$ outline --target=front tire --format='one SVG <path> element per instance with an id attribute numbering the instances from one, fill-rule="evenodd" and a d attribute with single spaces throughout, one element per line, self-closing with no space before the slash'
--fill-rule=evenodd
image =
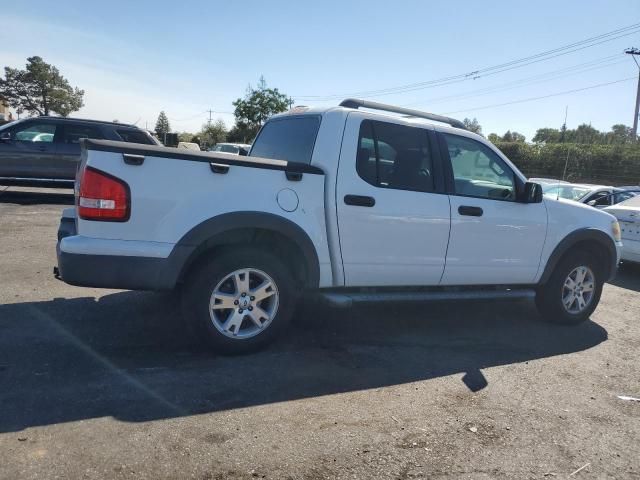
<path id="1" fill-rule="evenodd" d="M 567 255 L 557 265 L 547 283 L 538 290 L 536 297 L 536 305 L 543 319 L 550 322 L 562 324 L 576 324 L 586 321 L 597 307 L 602 292 L 604 275 L 600 265 L 596 260 L 596 256 L 587 252 L 582 251 Z"/>
<path id="2" fill-rule="evenodd" d="M 274 340 L 290 321 L 295 305 L 294 282 L 287 268 L 275 257 L 269 253 L 249 248 L 238 248 L 224 251 L 209 258 L 187 278 L 182 298 L 183 315 L 190 324 L 194 332 L 216 351 L 227 354 L 240 354 L 258 350 Z"/>

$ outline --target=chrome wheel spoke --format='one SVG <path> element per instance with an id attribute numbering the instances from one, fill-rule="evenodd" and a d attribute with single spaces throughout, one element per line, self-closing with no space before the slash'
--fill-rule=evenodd
<path id="1" fill-rule="evenodd" d="M 249 314 L 252 320 L 257 327 L 262 328 L 266 321 L 270 320 L 270 317 L 267 312 L 260 307 L 256 306 L 257 307 L 253 307 L 253 310 L 249 312 Z"/>
<path id="2" fill-rule="evenodd" d="M 575 280 L 576 284 L 581 285 L 584 280 L 587 270 L 585 267 L 579 267 L 577 270 Z"/>
<path id="3" fill-rule="evenodd" d="M 255 302 L 259 302 L 266 299 L 270 297 L 276 293 L 273 283 L 270 281 L 264 281 L 261 285 L 250 292 L 250 295 L 255 298 Z"/>
<path id="4" fill-rule="evenodd" d="M 594 286 L 593 282 L 583 283 L 583 292 L 591 292 L 594 290 Z"/>
<path id="5" fill-rule="evenodd" d="M 223 330 L 234 335 L 238 335 L 241 326 L 245 316 L 244 313 L 239 313 L 239 310 L 234 310 L 229 316 L 225 322 L 221 326 Z"/>
<path id="6" fill-rule="evenodd" d="M 231 309 L 236 308 L 234 303 L 236 300 L 236 294 L 231 294 L 219 292 L 214 292 L 213 297 L 213 301 L 211 307 L 213 309 Z"/>
<path id="7" fill-rule="evenodd" d="M 573 289 L 576 285 L 576 282 L 569 276 L 566 280 L 564 286 L 569 289 Z"/>
<path id="8" fill-rule="evenodd" d="M 237 293 L 247 293 L 249 290 L 249 271 L 245 269 L 235 272 L 234 277 L 234 281 Z"/>
<path id="9" fill-rule="evenodd" d="M 580 294 L 576 296 L 578 309 L 581 311 L 582 310 L 586 307 L 586 303 L 584 298 L 582 294 Z"/>
<path id="10" fill-rule="evenodd" d="M 569 310 L 570 310 L 572 306 L 575 301 L 576 295 L 572 292 L 563 298 L 563 302 L 568 311 Z"/>

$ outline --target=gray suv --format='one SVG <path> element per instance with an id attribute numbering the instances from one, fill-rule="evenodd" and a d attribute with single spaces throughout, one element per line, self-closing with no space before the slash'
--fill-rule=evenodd
<path id="1" fill-rule="evenodd" d="M 45 184 L 49 186 L 69 186 L 75 178 L 77 166 L 80 160 L 80 140 L 84 138 L 113 140 L 150 145 L 159 145 L 158 141 L 147 132 L 135 126 L 126 124 L 60 117 L 41 116 L 19 120 L 0 126 L 0 184 L 21 185 Z"/>

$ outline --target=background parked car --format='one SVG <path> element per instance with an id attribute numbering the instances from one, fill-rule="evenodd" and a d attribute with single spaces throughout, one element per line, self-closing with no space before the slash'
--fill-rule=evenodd
<path id="1" fill-rule="evenodd" d="M 562 180 L 549 178 L 535 177 L 531 178 L 529 178 L 530 183 L 531 182 L 543 184 L 566 184 L 570 183 L 570 182 Z"/>
<path id="2" fill-rule="evenodd" d="M 181 149 L 185 149 L 195 151 L 201 151 L 200 145 L 196 143 L 190 142 L 179 142 L 177 146 L 177 148 Z"/>
<path id="3" fill-rule="evenodd" d="M 544 195 L 554 198 L 562 198 L 586 204 L 598 208 L 602 208 L 616 204 L 626 200 L 636 195 L 633 191 L 618 187 L 586 184 L 574 184 L 563 182 L 565 183 L 543 183 L 542 186 Z"/>
<path id="4" fill-rule="evenodd" d="M 0 126 L 0 184 L 25 184 L 46 183 L 52 186 L 59 185 L 66 186 L 75 179 L 76 170 L 80 159 L 80 140 L 84 138 L 113 140 L 150 145 L 158 145 L 157 140 L 140 128 L 128 124 L 71 118 L 43 116 L 19 120 Z"/>
<path id="5" fill-rule="evenodd" d="M 228 143 L 219 143 L 208 150 L 210 151 L 228 153 L 236 154 L 241 155 L 247 155 L 251 148 L 251 145 L 246 144 Z"/>
<path id="6" fill-rule="evenodd" d="M 603 210 L 613 215 L 618 219 L 621 228 L 622 246 L 622 252 L 621 256 L 622 260 L 636 262 L 640 262 L 640 195 L 636 195 L 616 205 L 607 207 Z"/>

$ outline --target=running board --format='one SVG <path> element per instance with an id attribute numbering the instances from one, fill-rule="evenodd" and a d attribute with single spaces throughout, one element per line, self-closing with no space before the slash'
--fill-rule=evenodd
<path id="1" fill-rule="evenodd" d="M 479 290 L 437 291 L 393 292 L 319 292 L 320 299 L 331 306 L 341 308 L 348 308 L 356 304 L 370 304 L 394 302 L 410 303 L 459 300 L 484 300 L 507 299 L 531 299 L 535 297 L 535 291 L 530 289 Z"/>

